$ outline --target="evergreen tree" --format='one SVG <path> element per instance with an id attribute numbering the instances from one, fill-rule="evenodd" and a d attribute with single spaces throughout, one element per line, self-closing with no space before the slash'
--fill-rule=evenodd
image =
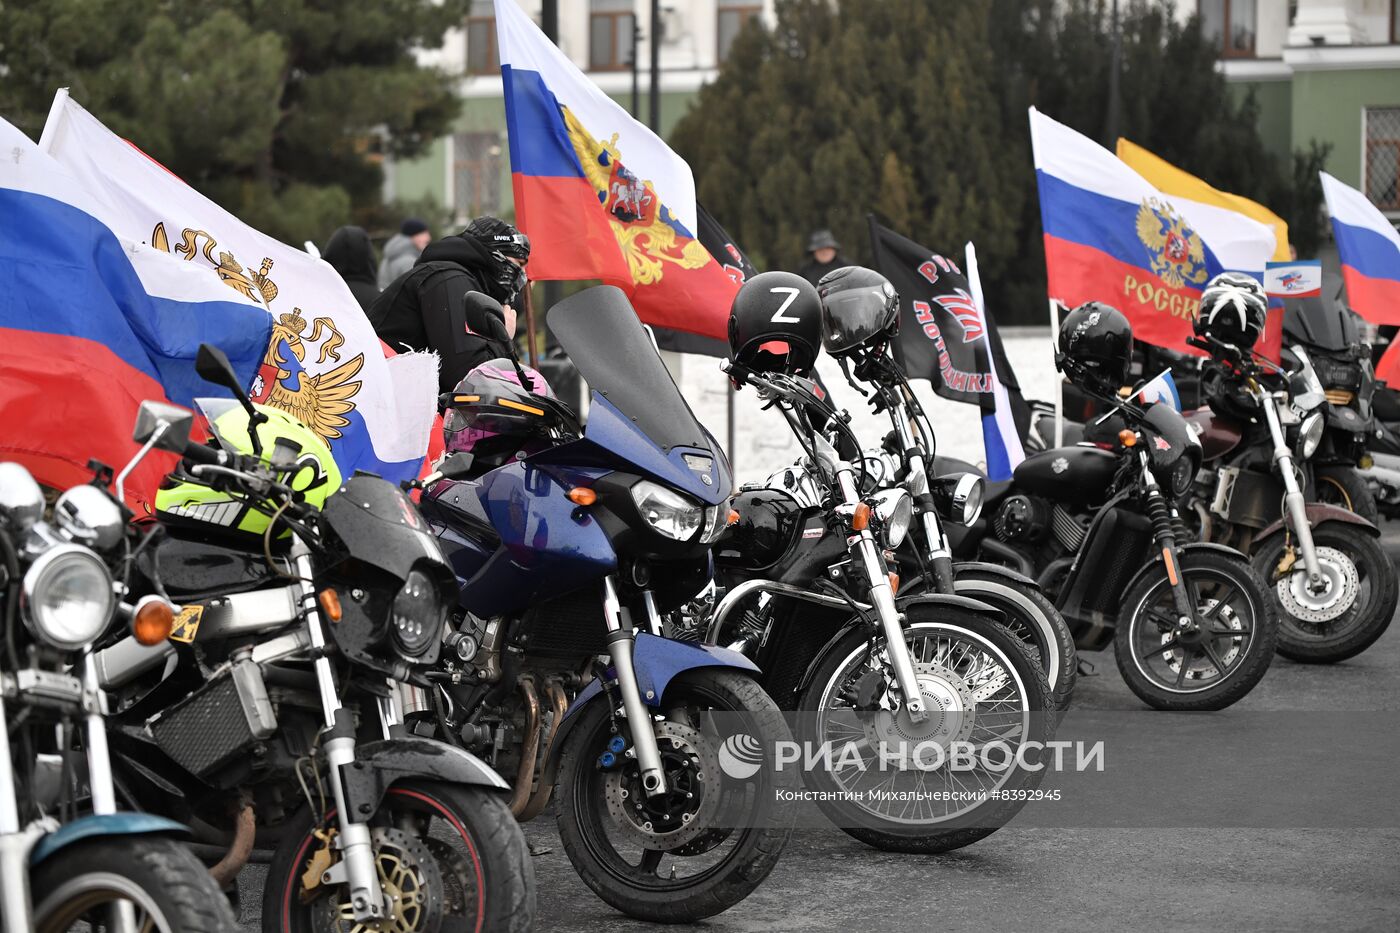
<path id="1" fill-rule="evenodd" d="M 68 85 L 74 98 L 98 118 L 245 221 L 290 243 L 318 239 L 352 217 L 367 221 L 379 212 L 382 155 L 413 156 L 449 129 L 459 107 L 452 78 L 417 65 L 412 49 L 440 45 L 445 31 L 462 20 L 467 0 L 376 0 L 375 4 L 340 0 L 211 0 L 191 5 L 162 0 L 10 0 L 0 6 L 0 114 L 37 140 L 56 88 Z"/>

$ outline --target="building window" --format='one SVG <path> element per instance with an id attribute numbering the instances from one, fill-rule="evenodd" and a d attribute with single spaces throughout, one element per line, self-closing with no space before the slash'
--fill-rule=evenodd
<path id="1" fill-rule="evenodd" d="M 722 63 L 727 57 L 730 48 L 735 38 L 749 20 L 758 17 L 763 9 L 760 5 L 742 0 L 719 0 L 717 28 L 717 61 Z"/>
<path id="2" fill-rule="evenodd" d="M 1255 42 L 1257 19 L 1257 0 L 1199 0 L 1198 9 L 1203 32 L 1219 49 L 1223 58 L 1251 58 L 1256 55 Z"/>
<path id="3" fill-rule="evenodd" d="M 467 42 L 466 57 L 466 72 L 471 75 L 486 75 L 499 73 L 499 54 L 497 45 L 493 3 L 476 0 L 471 4 L 466 25 Z"/>
<path id="4" fill-rule="evenodd" d="M 503 146 L 500 134 L 495 132 L 468 132 L 453 134 L 453 204 L 455 217 L 462 221 L 484 214 L 498 214 L 501 209 L 501 190 Z"/>
<path id="5" fill-rule="evenodd" d="M 590 13 L 590 69 L 596 71 L 619 71 L 630 68 L 634 47 L 634 32 L 636 20 L 633 10 L 633 0 L 591 0 Z"/>
<path id="6" fill-rule="evenodd" d="M 1368 108 L 1365 113 L 1365 134 L 1366 142 L 1363 167 L 1364 187 L 1367 197 L 1384 212 L 1400 212 L 1400 107 Z"/>
<path id="7" fill-rule="evenodd" d="M 1390 25 L 1390 43 L 1400 44 L 1400 0 L 1391 0 Z"/>

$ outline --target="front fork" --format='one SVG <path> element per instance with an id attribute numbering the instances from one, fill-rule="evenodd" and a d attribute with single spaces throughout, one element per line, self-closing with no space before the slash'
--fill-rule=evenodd
<path id="1" fill-rule="evenodd" d="M 6 733 L 0 737 L 0 924 L 9 933 L 32 930 L 29 898 L 28 863 L 30 850 L 41 834 L 41 830 L 21 826 L 8 735 L 8 723 L 5 713 L 3 691 L 0 691 L 0 726 Z"/>
<path id="2" fill-rule="evenodd" d="M 1171 589 L 1177 616 L 1177 633 L 1197 630 L 1200 621 L 1196 618 L 1197 609 L 1182 574 L 1171 507 L 1151 470 L 1149 456 L 1146 451 L 1140 451 L 1139 455 L 1143 480 L 1146 490 L 1146 511 L 1152 526 L 1154 540 L 1161 553 Z"/>
<path id="3" fill-rule="evenodd" d="M 356 743 L 353 714 L 341 704 L 327 650 L 326 637 L 312 580 L 314 571 L 309 551 L 303 541 L 294 538 L 291 550 L 292 563 L 299 579 L 300 596 L 307 631 L 315 658 L 314 667 L 326 725 L 324 747 L 336 809 L 341 860 L 325 872 L 322 883 L 347 883 L 355 921 L 372 924 L 385 916 L 384 896 L 381 889 L 368 824 L 354 819 L 347 806 L 340 768 L 354 763 L 356 756 Z"/>
<path id="4" fill-rule="evenodd" d="M 604 579 L 604 613 L 608 631 L 607 640 L 608 650 L 623 703 L 624 713 L 629 725 L 643 790 L 649 798 L 666 792 L 666 782 L 651 716 L 641 695 L 633 660 L 635 632 L 632 626 L 624 621 L 621 604 L 614 579 L 610 576 Z M 648 601 L 648 612 L 653 610 L 654 604 Z"/>
<path id="5" fill-rule="evenodd" d="M 1275 399 L 1267 393 L 1261 393 L 1260 399 L 1273 444 L 1273 459 L 1285 488 L 1285 506 L 1293 532 L 1297 539 L 1310 583 L 1320 580 L 1321 572 L 1307 515 L 1304 496 L 1298 484 L 1291 452 L 1286 443 L 1280 423 Z"/>
<path id="6" fill-rule="evenodd" d="M 914 436 L 913 430 L 903 404 L 891 404 L 890 409 L 901 446 L 908 458 L 907 490 L 914 501 L 924 533 L 927 560 L 935 593 L 954 593 L 954 578 L 951 548 L 929 493 L 928 471 L 925 457 Z"/>

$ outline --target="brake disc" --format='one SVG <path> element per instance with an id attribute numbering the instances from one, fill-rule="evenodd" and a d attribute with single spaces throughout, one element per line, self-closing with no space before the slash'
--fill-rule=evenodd
<path id="1" fill-rule="evenodd" d="M 335 885 L 331 895 L 320 900 L 313 914 L 313 928 L 324 933 L 430 933 L 439 929 L 443 913 L 443 879 L 437 861 L 423 840 L 396 829 L 377 827 L 371 829 L 371 840 L 378 879 L 385 900 L 386 914 L 379 923 L 362 923 L 355 920 L 353 907 L 350 903 L 348 884 Z"/>
<path id="2" fill-rule="evenodd" d="M 710 830 L 721 803 L 721 771 L 718 747 L 700 731 L 688 725 L 667 720 L 656 723 L 655 730 L 667 783 L 667 793 L 653 798 L 646 797 L 638 779 L 635 760 L 629 759 L 624 767 L 607 773 L 604 784 L 604 796 L 610 817 L 623 835 L 647 849 L 673 851 Z"/>
<path id="3" fill-rule="evenodd" d="M 954 742 L 966 740 L 974 729 L 976 696 L 971 686 L 956 672 L 934 661 L 913 661 L 913 667 L 927 715 L 923 721 L 914 724 L 904 706 L 896 710 L 884 709 L 862 718 L 868 742 L 888 762 L 906 768 L 917 767 L 916 749 L 927 742 L 947 748 Z"/>
<path id="4" fill-rule="evenodd" d="M 1344 614 L 1354 603 L 1359 592 L 1359 576 L 1354 563 L 1343 551 L 1330 547 L 1316 547 L 1316 554 L 1322 580 L 1315 584 L 1309 581 L 1306 569 L 1299 562 L 1290 574 L 1282 577 L 1276 582 L 1276 591 L 1282 610 L 1295 619 L 1313 624 L 1330 622 Z"/>

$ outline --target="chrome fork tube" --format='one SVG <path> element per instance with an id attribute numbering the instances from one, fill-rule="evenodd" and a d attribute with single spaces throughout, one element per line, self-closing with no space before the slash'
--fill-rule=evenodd
<path id="1" fill-rule="evenodd" d="M 904 621 L 895 604 L 883 557 L 868 528 L 855 533 L 856 541 L 854 548 L 866 569 L 871 595 L 871 600 L 885 636 L 887 650 L 897 683 L 903 696 L 903 704 L 913 722 L 922 722 L 928 715 L 922 700 L 922 696 L 904 636 Z M 837 466 L 836 477 L 845 502 L 854 506 L 861 501 L 849 462 L 843 462 Z"/>
<path id="2" fill-rule="evenodd" d="M 107 815 L 117 812 L 114 782 L 111 768 L 104 715 L 105 709 L 105 697 L 100 687 L 96 666 L 89 651 L 85 651 L 81 659 L 85 727 L 84 739 L 87 750 L 90 792 L 93 812 L 98 815 Z"/>
<path id="3" fill-rule="evenodd" d="M 326 637 L 312 582 L 314 571 L 309 551 L 299 538 L 294 538 L 291 553 L 295 573 L 301 578 L 299 585 L 305 623 L 315 657 L 314 666 L 326 727 L 331 737 L 324 744 L 328 775 L 336 803 L 339 841 L 344 869 L 344 882 L 348 884 L 355 919 L 363 924 L 385 916 L 383 892 L 380 887 L 369 827 L 364 822 L 352 822 L 341 777 L 340 767 L 354 763 L 356 756 L 356 742 L 353 733 L 347 734 L 350 718 L 347 711 L 343 714 L 330 660 L 326 653 Z"/>
<path id="4" fill-rule="evenodd" d="M 36 837 L 33 833 L 22 831 L 19 814 L 3 696 L 0 691 L 0 767 L 0 922 L 8 933 L 18 933 L 32 929 L 29 896 L 28 869 L 28 856 Z"/>
<path id="5" fill-rule="evenodd" d="M 1261 402 L 1273 444 L 1273 460 L 1285 488 L 1285 507 L 1297 538 L 1310 581 L 1318 581 L 1321 575 L 1306 509 L 1304 496 L 1299 487 L 1293 465 L 1292 452 L 1288 449 L 1280 424 L 1276 402 L 1273 397 L 1265 392 L 1261 394 Z"/>
<path id="6" fill-rule="evenodd" d="M 666 782 L 650 714 L 641 696 L 633 661 L 634 631 L 622 624 L 621 604 L 613 577 L 604 578 L 604 606 L 606 623 L 608 628 L 608 650 L 616 675 L 617 686 L 622 697 L 625 715 L 629 723 L 643 790 L 649 797 L 665 792 Z"/>

